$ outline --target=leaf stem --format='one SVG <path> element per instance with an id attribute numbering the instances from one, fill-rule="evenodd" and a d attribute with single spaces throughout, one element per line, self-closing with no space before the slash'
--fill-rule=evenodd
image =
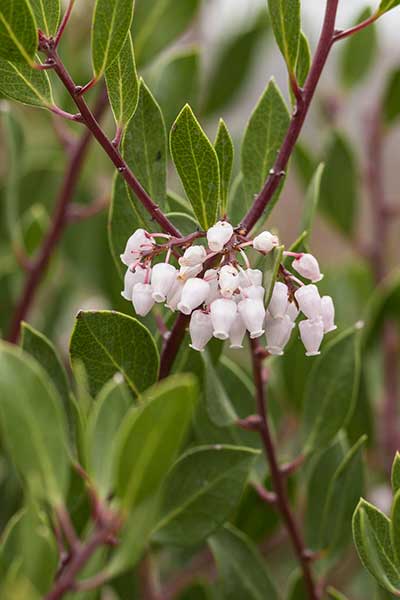
<path id="1" fill-rule="evenodd" d="M 358 24 L 346 30 L 340 31 L 336 31 L 333 38 L 333 43 L 338 41 L 346 38 L 360 31 L 374 23 L 380 16 L 379 12 L 372 15 L 372 16 Z"/>
<path id="2" fill-rule="evenodd" d="M 300 134 L 311 104 L 314 94 L 332 46 L 339 0 L 327 0 L 324 20 L 318 45 L 301 97 L 301 101 L 298 100 L 284 141 L 282 145 L 275 163 L 260 193 L 241 223 L 241 228 L 245 233 L 249 232 L 261 217 L 267 205 L 271 200 L 287 167 L 291 155 Z"/>
<path id="3" fill-rule="evenodd" d="M 306 548 L 297 524 L 291 510 L 287 492 L 285 479 L 279 467 L 274 444 L 269 425 L 267 413 L 262 367 L 262 360 L 259 356 L 258 349 L 259 344 L 257 340 L 250 340 L 251 353 L 253 368 L 253 374 L 256 391 L 257 410 L 260 417 L 260 425 L 258 430 L 261 438 L 265 455 L 269 466 L 271 479 L 276 497 L 276 502 L 275 506 L 280 513 L 287 529 L 295 552 L 303 573 L 304 582 L 308 591 L 310 600 L 319 600 L 319 595 L 310 566 L 309 557 L 309 553 Z"/>
<path id="4" fill-rule="evenodd" d="M 55 37 L 54 42 L 54 48 L 57 48 L 62 36 L 69 21 L 73 8 L 75 1 L 76 0 L 70 0 L 67 8 L 65 12 L 59 28 Z"/>

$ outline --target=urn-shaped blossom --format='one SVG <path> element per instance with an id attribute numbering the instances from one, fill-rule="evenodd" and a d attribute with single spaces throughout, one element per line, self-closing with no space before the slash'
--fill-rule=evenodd
<path id="1" fill-rule="evenodd" d="M 262 301 L 258 299 L 247 298 L 239 302 L 238 307 L 238 311 L 252 339 L 260 337 L 264 332 L 263 326 L 266 312 Z"/>
<path id="2" fill-rule="evenodd" d="M 159 263 L 154 266 L 152 270 L 151 283 L 153 291 L 153 299 L 157 302 L 164 302 L 167 296 L 175 282 L 177 271 L 173 265 L 166 263 Z"/>
<path id="3" fill-rule="evenodd" d="M 184 314 L 188 315 L 205 301 L 209 293 L 210 289 L 209 283 L 199 278 L 192 278 L 187 280 L 182 290 L 181 300 L 178 304 L 178 310 Z"/>
<path id="4" fill-rule="evenodd" d="M 306 349 L 306 356 L 314 356 L 320 354 L 319 349 L 323 339 L 324 333 L 324 327 L 323 323 L 322 318 L 311 320 L 310 319 L 304 320 L 299 323 L 299 328 L 301 339 Z"/>
<path id="5" fill-rule="evenodd" d="M 178 261 L 180 266 L 187 267 L 192 267 L 197 265 L 201 265 L 207 257 L 206 249 L 202 246 L 198 245 L 196 246 L 191 246 L 186 249 L 182 257 L 180 257 Z"/>
<path id="6" fill-rule="evenodd" d="M 120 255 L 121 260 L 125 265 L 130 266 L 138 260 L 144 251 L 151 250 L 154 244 L 154 241 L 145 230 L 140 228 L 135 231 L 129 238 L 128 240 L 123 254 Z"/>
<path id="7" fill-rule="evenodd" d="M 189 331 L 191 339 L 190 347 L 195 350 L 202 352 L 207 344 L 213 336 L 213 327 L 210 314 L 205 313 L 201 310 L 194 310 L 191 316 L 189 327 Z"/>
<path id="8" fill-rule="evenodd" d="M 287 308 L 288 304 L 288 289 L 287 285 L 281 282 L 276 282 L 273 291 L 271 299 L 269 304 L 268 309 L 270 313 L 273 318 L 283 318 L 286 313 Z"/>
<path id="9" fill-rule="evenodd" d="M 133 287 L 136 283 L 144 283 L 147 275 L 148 280 L 150 276 L 150 271 L 145 268 L 139 266 L 132 271 L 129 267 L 125 273 L 124 280 L 124 289 L 121 293 L 122 297 L 127 300 L 131 301 L 132 297 L 132 293 Z"/>
<path id="10" fill-rule="evenodd" d="M 243 340 L 246 333 L 246 326 L 239 312 L 238 312 L 236 316 L 230 329 L 229 337 L 230 341 L 230 348 L 234 349 L 238 349 L 243 348 Z"/>
<path id="11" fill-rule="evenodd" d="M 268 231 L 264 231 L 256 236 L 253 241 L 253 247 L 257 250 L 264 253 L 268 253 L 275 247 L 279 245 L 279 240 L 277 236 Z"/>
<path id="12" fill-rule="evenodd" d="M 303 286 L 296 290 L 295 297 L 298 303 L 300 309 L 304 314 L 307 317 L 312 320 L 315 319 L 319 319 L 321 316 L 321 298 L 317 286 L 311 284 Z"/>
<path id="13" fill-rule="evenodd" d="M 140 316 L 146 316 L 150 311 L 154 305 L 154 300 L 152 296 L 153 292 L 151 284 L 140 283 L 136 283 L 133 288 L 132 293 L 132 302 L 136 313 Z"/>
<path id="14" fill-rule="evenodd" d="M 318 282 L 323 278 L 323 274 L 321 274 L 319 264 L 316 258 L 310 254 L 307 253 L 303 254 L 292 262 L 292 266 L 301 276 L 314 282 Z"/>
<path id="15" fill-rule="evenodd" d="M 233 235 L 233 228 L 231 224 L 225 221 L 218 221 L 215 225 L 208 229 L 207 233 L 207 237 L 208 245 L 211 250 L 215 252 L 220 252 Z"/>
<path id="16" fill-rule="evenodd" d="M 224 341 L 229 338 L 231 328 L 237 315 L 237 306 L 234 300 L 225 298 L 221 298 L 214 301 L 210 306 L 210 311 L 213 327 L 213 336 Z"/>
<path id="17" fill-rule="evenodd" d="M 321 299 L 321 314 L 323 322 L 324 328 L 324 333 L 327 333 L 333 331 L 337 328 L 334 322 L 335 318 L 335 310 L 333 301 L 330 296 L 323 296 Z"/>
<path id="18" fill-rule="evenodd" d="M 290 338 L 294 324 L 287 314 L 283 315 L 283 317 L 274 318 L 269 314 L 267 314 L 266 323 L 267 351 L 273 355 L 282 355 L 284 349 Z"/>

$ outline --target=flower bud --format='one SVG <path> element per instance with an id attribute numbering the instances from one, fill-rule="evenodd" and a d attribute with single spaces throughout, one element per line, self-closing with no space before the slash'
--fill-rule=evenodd
<path id="1" fill-rule="evenodd" d="M 125 265 L 130 266 L 141 256 L 144 251 L 150 250 L 154 244 L 154 240 L 148 236 L 148 233 L 143 229 L 137 229 L 130 237 L 128 240 L 123 254 L 120 255 L 121 260 Z"/>
<path id="2" fill-rule="evenodd" d="M 246 327 L 250 334 L 250 338 L 254 339 L 260 337 L 264 332 L 263 326 L 266 312 L 262 300 L 247 298 L 238 303 L 238 311 Z"/>
<path id="3" fill-rule="evenodd" d="M 231 224 L 225 221 L 218 221 L 215 225 L 208 229 L 207 234 L 207 239 L 209 247 L 212 251 L 216 252 L 220 252 L 233 235 L 233 228 Z"/>
<path id="4" fill-rule="evenodd" d="M 175 281 L 167 295 L 167 301 L 165 305 L 168 308 L 173 311 L 177 310 L 177 306 L 181 299 L 182 292 L 185 282 L 177 277 Z"/>
<path id="5" fill-rule="evenodd" d="M 319 265 L 317 259 L 313 255 L 305 253 L 307 254 L 303 254 L 292 262 L 292 266 L 303 278 L 309 279 L 313 282 L 318 282 L 323 278 L 323 274 L 321 274 Z"/>
<path id="6" fill-rule="evenodd" d="M 210 269 L 205 272 L 203 279 L 208 282 L 210 286 L 210 290 L 208 295 L 204 303 L 209 306 L 214 300 L 220 297 L 219 290 L 218 275 L 218 271 L 214 269 Z"/>
<path id="7" fill-rule="evenodd" d="M 224 341 L 229 338 L 231 328 L 237 315 L 237 307 L 235 302 L 230 299 L 222 298 L 214 301 L 210 306 L 210 311 L 213 327 L 213 336 Z"/>
<path id="8" fill-rule="evenodd" d="M 132 299 L 132 294 L 133 286 L 137 283 L 144 283 L 146 277 L 147 269 L 139 266 L 132 271 L 129 267 L 125 273 L 124 282 L 124 289 L 121 293 L 121 296 L 125 299 L 131 301 Z"/>
<path id="9" fill-rule="evenodd" d="M 270 313 L 273 318 L 283 318 L 286 312 L 288 304 L 288 289 L 287 285 L 281 282 L 276 282 L 273 291 L 271 299 L 269 304 L 268 309 Z"/>
<path id="10" fill-rule="evenodd" d="M 334 322 L 335 316 L 335 310 L 332 298 L 329 296 L 323 296 L 321 299 L 321 314 L 323 322 L 324 328 L 324 333 L 327 333 L 333 331 L 337 328 Z"/>
<path id="11" fill-rule="evenodd" d="M 304 320 L 299 323 L 299 328 L 301 339 L 305 347 L 306 351 L 306 356 L 314 356 L 320 354 L 319 349 L 323 339 L 324 333 L 324 327 L 323 323 L 322 318 L 312 320 Z"/>
<path id="12" fill-rule="evenodd" d="M 202 269 L 202 264 L 197 264 L 199 265 L 189 266 L 181 266 L 181 267 L 179 271 L 178 278 L 183 281 L 187 281 L 188 279 L 196 277 L 201 273 Z"/>
<path id="13" fill-rule="evenodd" d="M 294 294 L 297 301 L 300 309 L 308 319 L 316 319 L 320 318 L 321 314 L 321 298 L 317 286 L 310 284 L 305 286 L 300 287 Z"/>
<path id="14" fill-rule="evenodd" d="M 203 352 L 205 347 L 212 337 L 213 335 L 213 326 L 211 320 L 210 314 L 207 314 L 200 310 L 194 310 L 191 316 L 189 327 L 189 331 L 192 343 L 190 345 L 191 348 L 198 351 Z"/>
<path id="15" fill-rule="evenodd" d="M 272 234 L 268 231 L 264 231 L 255 237 L 253 241 L 253 248 L 264 253 L 268 253 L 275 247 L 279 245 L 279 240 L 277 236 Z"/>
<path id="16" fill-rule="evenodd" d="M 272 355 L 283 355 L 283 350 L 290 338 L 294 325 L 289 316 L 286 314 L 281 318 L 273 318 L 267 314 L 266 323 L 267 351 Z"/>
<path id="17" fill-rule="evenodd" d="M 182 292 L 181 299 L 177 306 L 178 310 L 184 314 L 188 315 L 197 307 L 204 303 L 210 291 L 210 286 L 208 282 L 198 278 L 191 278 L 185 282 Z"/>
<path id="18" fill-rule="evenodd" d="M 255 300 L 259 300 L 264 301 L 265 292 L 265 288 L 263 286 L 259 285 L 253 285 L 243 289 L 242 294 L 244 299 L 247 298 Z"/>
<path id="19" fill-rule="evenodd" d="M 201 265 L 207 257 L 206 249 L 202 246 L 198 245 L 196 246 L 192 246 L 186 249 L 182 257 L 178 258 L 179 265 L 185 267 L 192 267 L 197 265 Z"/>
<path id="20" fill-rule="evenodd" d="M 288 302 L 286 313 L 290 318 L 292 322 L 295 322 L 299 314 L 299 310 L 296 305 L 295 302 Z"/>
<path id="21" fill-rule="evenodd" d="M 239 283 L 239 277 L 237 273 L 233 273 L 228 271 L 229 270 L 224 271 L 221 269 L 219 277 L 219 285 L 220 291 L 222 296 L 226 298 L 231 298 L 235 291 L 238 287 Z"/>
<path id="22" fill-rule="evenodd" d="M 165 301 L 168 294 L 175 282 L 176 278 L 176 269 L 173 265 L 166 263 L 159 263 L 154 266 L 152 270 L 151 283 L 153 291 L 153 299 L 159 303 Z"/>
<path id="23" fill-rule="evenodd" d="M 154 304 L 154 300 L 152 296 L 152 287 L 150 284 L 140 283 L 136 283 L 133 288 L 132 295 L 132 300 L 135 311 L 139 316 L 145 316 L 149 313 L 152 308 Z"/>
<path id="24" fill-rule="evenodd" d="M 230 339 L 230 348 L 234 349 L 238 349 L 243 348 L 243 341 L 246 331 L 246 326 L 240 314 L 238 312 L 230 329 L 229 337 Z"/>

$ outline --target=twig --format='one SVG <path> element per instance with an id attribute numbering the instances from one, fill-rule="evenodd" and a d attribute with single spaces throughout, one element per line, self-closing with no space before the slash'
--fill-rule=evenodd
<path id="1" fill-rule="evenodd" d="M 66 27 L 69 21 L 75 1 L 76 0 L 70 0 L 67 8 L 65 12 L 59 28 L 54 40 L 54 47 L 57 48 Z"/>
<path id="2" fill-rule="evenodd" d="M 181 313 L 180 312 L 172 329 L 169 337 L 166 342 L 164 349 L 161 355 L 159 380 L 164 379 L 169 375 L 172 366 L 180 347 L 184 337 L 186 327 L 189 321 L 189 317 Z"/>
<path id="3" fill-rule="evenodd" d="M 338 41 L 346 38 L 364 29 L 374 23 L 380 16 L 379 12 L 375 12 L 372 16 L 358 24 L 346 30 L 340 31 L 336 31 L 333 38 L 333 43 Z"/>
<path id="4" fill-rule="evenodd" d="M 262 361 L 259 357 L 257 352 L 258 344 L 257 340 L 250 340 L 250 345 L 251 349 L 254 381 L 256 389 L 256 397 L 258 413 L 262 421 L 260 425 L 259 430 L 267 462 L 269 466 L 271 479 L 276 497 L 276 508 L 280 513 L 287 529 L 295 552 L 302 570 L 305 584 L 307 588 L 310 600 L 319 600 L 319 596 L 316 583 L 315 584 L 309 562 L 310 558 L 290 507 L 285 481 L 279 468 L 274 445 L 268 421 L 262 372 Z"/>

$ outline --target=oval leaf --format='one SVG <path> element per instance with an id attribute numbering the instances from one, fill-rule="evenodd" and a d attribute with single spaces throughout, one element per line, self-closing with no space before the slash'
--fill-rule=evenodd
<path id="1" fill-rule="evenodd" d="M 0 57 L 0 92 L 9 98 L 27 105 L 35 106 L 43 108 L 48 108 L 54 104 L 50 82 L 48 75 L 46 71 L 40 71 L 23 62 L 12 62 Z"/>
<path id="2" fill-rule="evenodd" d="M 70 353 L 72 362 L 81 362 L 85 366 L 89 381 L 90 390 L 93 395 L 97 394 L 106 382 L 110 380 L 116 372 L 121 373 L 129 387 L 138 396 L 157 380 L 159 361 L 159 355 L 154 341 L 149 331 L 139 321 L 121 313 L 106 311 L 82 311 L 78 314 L 70 345 Z"/>
<path id="3" fill-rule="evenodd" d="M 224 216 L 227 211 L 227 206 L 229 190 L 232 173 L 234 154 L 234 148 L 232 139 L 228 129 L 223 119 L 220 119 L 216 139 L 214 143 L 215 150 L 217 154 L 219 166 L 221 189 L 221 215 Z"/>
<path id="4" fill-rule="evenodd" d="M 344 87 L 349 88 L 361 82 L 368 74 L 377 56 L 377 41 L 376 26 L 371 24 L 355 35 L 350 36 L 343 44 L 340 59 L 340 77 Z M 365 8 L 360 13 L 354 24 L 355 25 L 368 19 L 372 14 L 371 8 Z"/>
<path id="5" fill-rule="evenodd" d="M 225 522 L 237 507 L 241 498 L 253 460 L 258 453 L 251 449 L 234 446 L 216 445 L 191 449 L 177 461 L 168 476 L 164 486 L 163 498 L 160 519 L 155 532 L 155 540 L 161 543 L 182 546 L 191 546 L 199 544 Z M 180 494 L 176 493 L 177 489 L 181 490 Z"/>
<path id="6" fill-rule="evenodd" d="M 26 0 L 2 0 L 0 7 L 0 58 L 15 62 L 25 62 L 32 64 L 38 43 L 38 38 L 36 26 L 32 11 Z"/>
<path id="7" fill-rule="evenodd" d="M 272 27 L 277 43 L 288 67 L 289 71 L 294 72 L 298 54 L 299 48 L 301 29 L 300 0 L 268 0 L 268 4 Z"/>
<path id="8" fill-rule="evenodd" d="M 200 225 L 204 229 L 211 227 L 216 221 L 220 197 L 220 182 L 218 158 L 214 148 L 203 131 L 189 105 L 186 105 L 178 116 L 171 130 L 171 152 L 177 170 Z"/>
<path id="9" fill-rule="evenodd" d="M 124 45 L 118 57 L 107 70 L 105 74 L 109 98 L 114 117 L 118 127 L 125 128 L 135 111 L 138 103 L 139 85 L 136 68 L 132 40 L 130 32 L 127 37 Z"/>
<path id="10" fill-rule="evenodd" d="M 48 37 L 52 36 L 56 33 L 60 18 L 61 7 L 60 4 L 60 0 L 29 0 L 29 3 L 32 9 L 36 22 L 37 27 Z"/>
<path id="11" fill-rule="evenodd" d="M 34 495 L 56 504 L 61 502 L 68 483 L 69 461 L 66 436 L 67 426 L 60 400 L 55 389 L 39 365 L 21 350 L 2 343 L 0 347 L 0 416 L 4 438 L 12 459 Z"/>

